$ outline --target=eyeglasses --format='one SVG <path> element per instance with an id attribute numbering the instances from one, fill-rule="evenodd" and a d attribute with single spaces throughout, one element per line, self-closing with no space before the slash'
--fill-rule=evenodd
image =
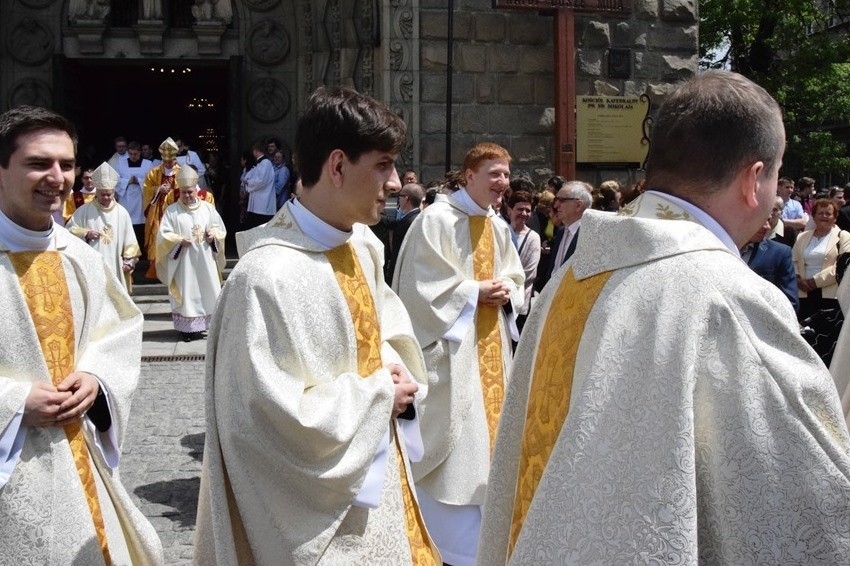
<path id="1" fill-rule="evenodd" d="M 92 178 L 92 176 L 82 176 L 82 179 L 85 180 L 91 180 Z"/>
<path id="2" fill-rule="evenodd" d="M 569 201 L 576 201 L 581 200 L 581 199 L 574 197 L 556 197 L 555 196 L 554 201 L 560 202 Z"/>

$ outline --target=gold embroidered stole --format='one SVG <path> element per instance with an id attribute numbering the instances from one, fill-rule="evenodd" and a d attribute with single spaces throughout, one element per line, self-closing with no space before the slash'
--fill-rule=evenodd
<path id="1" fill-rule="evenodd" d="M 348 305 L 351 314 L 357 341 L 358 372 L 364 379 L 382 367 L 380 326 L 372 295 L 354 250 L 350 242 L 325 252 Z M 440 564 L 427 536 L 423 521 L 409 481 L 395 422 L 392 422 L 391 428 L 395 450 L 395 458 L 399 471 L 405 515 L 405 524 L 413 566 L 427 566 Z"/>
<path id="2" fill-rule="evenodd" d="M 544 325 L 541 330 L 529 394 L 519 460 L 519 465 L 508 553 L 512 552 L 552 450 L 568 414 L 575 362 L 580 341 L 589 313 L 610 276 L 610 272 L 600 274 L 578 282 L 569 268 L 552 300 Z"/>
<path id="3" fill-rule="evenodd" d="M 57 251 L 12 253 L 8 256 L 18 276 L 21 288 L 33 320 L 41 348 L 54 385 L 58 384 L 75 369 L 75 340 L 73 316 L 70 297 L 60 255 Z M 92 464 L 80 421 L 76 420 L 64 428 L 83 488 L 105 563 L 111 564 L 105 527 L 97 492 Z"/>
<path id="4" fill-rule="evenodd" d="M 478 364 L 490 440 L 490 450 L 492 451 L 497 431 L 504 398 L 504 365 L 499 319 L 500 307 L 478 303 L 476 315 L 476 328 Z M 493 231 L 490 218 L 485 216 L 469 216 L 470 232 L 473 251 L 473 269 L 475 280 L 480 281 L 494 278 L 494 250 Z"/>

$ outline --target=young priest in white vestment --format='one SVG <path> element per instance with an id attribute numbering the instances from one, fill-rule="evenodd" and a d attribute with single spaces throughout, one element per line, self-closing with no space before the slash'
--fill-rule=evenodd
<path id="1" fill-rule="evenodd" d="M 76 143 L 75 127 L 63 117 L 40 107 L 22 106 L 0 115 L 0 331 L 4 337 L 0 342 L 0 564 L 84 564 L 157 565 L 163 563 L 162 547 L 154 529 L 134 504 L 118 478 L 117 468 L 140 367 L 142 315 L 98 253 L 53 220 L 52 213 L 59 210 L 73 185 Z"/>
<path id="2" fill-rule="evenodd" d="M 406 127 L 399 117 L 383 104 L 346 88 L 319 88 L 309 100 L 297 126 L 295 145 L 304 190 L 264 225 L 236 235 L 241 258 L 224 287 L 211 326 L 207 357 L 206 406 L 207 430 L 196 533 L 195 564 L 324 565 L 354 564 L 441 565 L 441 560 L 421 519 L 409 464 L 423 456 L 416 401 L 426 397 L 426 371 L 406 311 L 383 280 L 383 247 L 365 224 L 376 223 L 389 195 L 401 187 L 393 160 L 406 145 Z"/>

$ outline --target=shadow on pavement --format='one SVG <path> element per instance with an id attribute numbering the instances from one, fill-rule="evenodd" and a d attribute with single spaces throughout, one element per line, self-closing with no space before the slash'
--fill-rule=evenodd
<path id="1" fill-rule="evenodd" d="M 183 528 L 191 528 L 195 526 L 200 480 L 199 476 L 194 478 L 178 479 L 167 481 L 156 482 L 136 488 L 134 492 L 137 496 L 150 502 L 174 508 L 174 511 L 164 511 L 161 515 L 176 523 Z"/>
<path id="2" fill-rule="evenodd" d="M 198 461 L 202 462 L 205 438 L 205 433 L 198 433 L 184 436 L 180 441 L 181 445 L 189 449 L 189 455 Z"/>

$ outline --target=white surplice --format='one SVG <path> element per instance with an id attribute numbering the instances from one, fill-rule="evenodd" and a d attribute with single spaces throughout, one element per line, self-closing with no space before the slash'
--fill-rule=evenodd
<path id="1" fill-rule="evenodd" d="M 815 353 L 801 337 L 788 299 L 774 286 L 753 273 L 726 242 L 721 228 L 715 235 L 669 197 L 648 192 L 615 215 L 587 211 L 576 252 L 541 295 L 526 324 L 516 355 L 493 459 L 479 553 L 479 565 L 553 563 L 775 564 L 845 563 L 850 553 L 850 442 L 832 379 Z M 578 344 L 567 417 L 557 436 L 510 557 L 508 551 L 522 439 L 541 330 L 566 272 L 571 269 L 577 282 L 602 273 L 611 273 L 592 306 Z"/>
<path id="2" fill-rule="evenodd" d="M 133 224 L 145 224 L 145 217 L 142 202 L 142 185 L 148 173 L 153 166 L 150 160 L 142 159 L 136 164 L 131 164 L 128 159 L 118 160 L 118 166 L 116 170 L 119 174 L 120 178 L 115 190 L 116 199 L 129 213 Z M 130 182 L 132 178 L 135 178 L 134 182 Z"/>

